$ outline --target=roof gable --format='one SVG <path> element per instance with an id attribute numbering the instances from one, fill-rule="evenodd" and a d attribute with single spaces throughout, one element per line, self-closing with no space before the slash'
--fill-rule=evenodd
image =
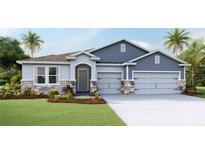
<path id="1" fill-rule="evenodd" d="M 91 53 L 95 52 L 99 50 L 110 46 L 120 42 L 124 42 L 123 41 L 132 45 L 148 53 L 151 51 L 147 49 L 137 44 L 137 43 L 130 40 L 124 39 L 120 40 L 119 40 L 109 44 L 103 46 L 92 50 L 89 52 Z"/>
<path id="2" fill-rule="evenodd" d="M 182 64 L 187 64 L 185 61 L 181 60 L 180 59 L 173 56 L 167 53 L 159 51 L 160 50 L 154 51 L 147 54 L 141 56 L 133 59 L 128 62 L 134 62 L 149 56 L 156 53 L 160 53 L 175 61 L 176 61 Z"/>

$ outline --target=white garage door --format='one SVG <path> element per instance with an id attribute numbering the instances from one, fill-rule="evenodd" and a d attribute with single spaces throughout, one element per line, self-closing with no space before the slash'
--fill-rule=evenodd
<path id="1" fill-rule="evenodd" d="M 177 86 L 177 82 L 179 74 L 179 73 L 161 72 L 156 73 L 158 72 L 153 73 L 149 72 L 136 72 L 132 75 L 134 75 L 135 89 L 135 94 L 170 94 L 179 93 Z"/>
<path id="2" fill-rule="evenodd" d="M 98 87 L 100 94 L 118 94 L 122 91 L 120 91 L 121 85 L 121 72 L 115 72 L 117 73 L 111 72 L 98 72 Z"/>

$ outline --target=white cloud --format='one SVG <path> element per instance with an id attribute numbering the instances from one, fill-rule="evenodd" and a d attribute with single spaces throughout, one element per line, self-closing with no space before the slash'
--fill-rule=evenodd
<path id="1" fill-rule="evenodd" d="M 146 49 L 151 50 L 161 49 L 161 47 L 155 44 L 153 44 L 143 41 L 142 41 L 135 40 L 131 41 L 138 45 Z"/>
<path id="2" fill-rule="evenodd" d="M 39 57 L 39 55 L 57 54 L 68 52 L 76 48 L 79 49 L 78 46 L 83 44 L 94 38 L 99 34 L 101 33 L 102 29 L 80 29 L 79 31 L 72 34 L 68 36 L 62 40 L 57 41 L 53 42 L 46 42 L 43 48 L 44 51 L 47 51 L 43 53 L 42 52 L 37 53 Z M 53 53 L 57 51 L 59 53 Z"/>
<path id="3" fill-rule="evenodd" d="M 201 38 L 205 40 L 205 28 L 190 28 L 192 29 L 187 29 L 187 31 L 189 31 L 192 38 L 197 39 L 201 39 Z"/>

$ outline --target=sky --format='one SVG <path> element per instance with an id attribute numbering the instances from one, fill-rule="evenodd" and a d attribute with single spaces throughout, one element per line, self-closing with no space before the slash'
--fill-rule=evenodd
<path id="1" fill-rule="evenodd" d="M 37 33 L 41 38 L 44 42 L 42 49 L 38 52 L 33 55 L 36 56 L 40 56 L 52 54 L 59 54 L 64 53 L 91 48 L 97 48 L 119 40 L 124 39 L 134 40 L 140 45 L 148 49 L 153 50 L 159 49 L 166 52 L 171 52 L 162 45 L 168 32 L 173 29 L 165 28 L 108 28 L 104 29 L 86 28 L 19 28 L 17 29 L 0 29 L 0 36 L 6 36 L 15 38 L 21 40 L 22 34 L 26 34 L 29 30 L 30 31 Z M 201 38 L 205 40 L 205 29 L 198 29 L 200 28 L 191 29 L 187 28 L 186 30 L 190 32 L 190 36 L 193 38 Z"/>

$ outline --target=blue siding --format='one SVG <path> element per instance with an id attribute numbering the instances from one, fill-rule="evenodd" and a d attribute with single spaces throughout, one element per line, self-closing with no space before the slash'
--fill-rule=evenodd
<path id="1" fill-rule="evenodd" d="M 178 66 L 179 62 L 177 62 L 174 60 L 160 53 L 156 53 L 154 54 L 153 54 L 137 61 L 136 60 L 137 64 L 133 66 L 129 66 L 129 79 L 132 79 L 132 71 L 164 71 L 181 71 L 181 78 L 184 79 L 184 67 L 180 66 Z M 155 55 L 160 55 L 160 64 L 156 64 L 154 63 Z"/>
<path id="2" fill-rule="evenodd" d="M 120 42 L 116 43 L 112 45 L 106 47 L 93 52 L 91 53 L 101 58 L 98 62 L 109 63 L 119 63 L 126 62 L 130 60 L 143 55 L 149 52 L 135 46 L 127 42 L 123 41 Z M 125 43 L 126 45 L 126 52 L 121 52 L 120 49 L 120 45 L 121 43 Z"/>

